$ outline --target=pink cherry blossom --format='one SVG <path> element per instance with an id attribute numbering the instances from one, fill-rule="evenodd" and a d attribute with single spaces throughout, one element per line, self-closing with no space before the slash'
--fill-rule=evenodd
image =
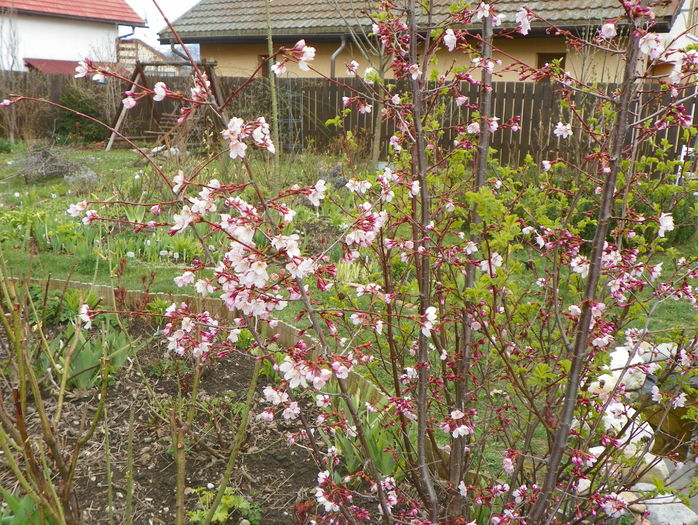
<path id="1" fill-rule="evenodd" d="M 324 180 L 321 179 L 316 182 L 315 186 L 311 189 L 311 193 L 307 196 L 312 205 L 317 207 L 320 205 L 320 201 L 325 198 L 325 193 L 327 188 Z"/>
<path id="2" fill-rule="evenodd" d="M 655 33 L 648 33 L 639 39 L 639 48 L 642 53 L 648 55 L 650 59 L 654 60 L 661 56 L 665 49 L 661 37 Z"/>
<path id="3" fill-rule="evenodd" d="M 81 202 L 70 205 L 66 213 L 73 217 L 79 217 L 86 210 L 87 206 L 87 201 L 81 201 Z"/>
<path id="4" fill-rule="evenodd" d="M 475 19 L 478 20 L 489 17 L 491 13 L 491 9 L 490 5 L 484 2 L 481 2 L 476 10 Z"/>
<path id="5" fill-rule="evenodd" d="M 92 326 L 92 319 L 90 313 L 88 304 L 82 304 L 79 309 L 78 317 L 83 323 L 83 329 L 89 330 Z"/>
<path id="6" fill-rule="evenodd" d="M 279 76 L 283 75 L 287 70 L 285 62 L 275 62 L 271 67 L 272 72 L 276 75 Z"/>
<path id="7" fill-rule="evenodd" d="M 604 23 L 599 31 L 599 35 L 606 40 L 611 40 L 617 35 L 616 24 L 612 22 Z"/>
<path id="8" fill-rule="evenodd" d="M 163 82 L 158 82 L 154 85 L 153 90 L 154 94 L 153 95 L 153 100 L 157 102 L 165 99 L 167 95 L 168 91 L 166 84 Z"/>
<path id="9" fill-rule="evenodd" d="M 128 96 L 123 99 L 122 98 L 122 103 L 125 109 L 131 109 L 136 106 L 137 102 L 136 99 L 131 96 Z"/>
<path id="10" fill-rule="evenodd" d="M 523 6 L 517 13 L 515 18 L 518 25 L 517 30 L 523 35 L 527 35 L 531 28 L 530 21 L 531 23 L 531 17 L 529 11 Z"/>
<path id="11" fill-rule="evenodd" d="M 453 30 L 449 28 L 445 32 L 443 39 L 444 43 L 449 51 L 452 52 L 455 48 L 457 44 L 457 38 Z"/>

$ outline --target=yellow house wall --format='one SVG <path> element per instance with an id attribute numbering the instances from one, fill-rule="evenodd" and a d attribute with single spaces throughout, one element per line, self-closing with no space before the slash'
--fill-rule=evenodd
<path id="1" fill-rule="evenodd" d="M 515 81 L 519 79 L 518 72 L 505 70 L 517 60 L 535 67 L 538 53 L 567 53 L 565 67 L 575 78 L 588 82 L 617 82 L 622 72 L 619 59 L 598 51 L 588 52 L 571 51 L 566 49 L 564 40 L 553 38 L 526 38 L 494 41 L 499 52 L 495 52 L 494 56 L 502 61 L 502 66 L 495 70 L 498 74 L 495 79 L 501 81 Z M 267 53 L 267 44 L 227 44 L 217 45 L 201 44 L 201 58 L 218 61 L 218 74 L 222 76 L 250 76 L 259 65 L 259 57 Z M 308 44 L 316 48 L 316 58 L 311 64 L 315 69 L 328 76 L 330 72 L 330 57 L 338 47 L 338 43 L 313 43 L 309 39 Z M 346 76 L 345 64 L 355 59 L 360 65 L 360 73 L 368 65 L 366 60 L 353 45 L 349 44 L 336 60 L 336 73 L 338 77 Z M 436 66 L 441 72 L 454 65 L 466 65 L 466 59 L 464 55 L 442 49 L 436 55 Z M 313 71 L 303 72 L 296 65 L 289 62 L 287 66 L 290 76 L 312 78 L 318 76 Z"/>
<path id="2" fill-rule="evenodd" d="M 259 65 L 259 56 L 267 54 L 267 44 L 232 44 L 213 45 L 204 44 L 200 45 L 201 58 L 218 61 L 217 73 L 222 76 L 250 76 Z M 336 43 L 322 43 L 314 44 L 308 43 L 316 48 L 316 59 L 309 64 L 314 68 L 326 75 L 330 74 L 330 57 L 340 45 Z M 353 46 L 348 44 L 345 50 L 336 60 L 336 66 L 337 76 L 346 76 L 345 65 L 353 59 L 365 65 L 365 61 L 360 53 L 355 53 Z M 287 67 L 290 76 L 314 78 L 318 75 L 312 71 L 305 72 L 300 70 L 296 64 L 289 63 Z"/>

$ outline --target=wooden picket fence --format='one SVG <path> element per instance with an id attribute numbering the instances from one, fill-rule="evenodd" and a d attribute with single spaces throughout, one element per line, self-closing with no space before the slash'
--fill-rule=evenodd
<path id="1" fill-rule="evenodd" d="M 497 150 L 496 158 L 504 165 L 519 166 L 528 154 L 536 161 L 558 157 L 580 160 L 594 145 L 585 134 L 577 131 L 572 138 L 561 140 L 552 133 L 557 123 L 575 121 L 559 90 L 550 82 L 494 82 L 493 87 L 493 111 L 503 124 L 516 116 L 520 117 L 519 130 L 501 129 L 494 134 L 491 146 Z M 342 111 L 342 97 L 365 93 L 365 86 L 357 78 L 341 79 L 343 86 L 338 86 L 323 79 L 277 78 L 279 92 L 280 126 L 283 150 L 298 151 L 313 148 L 318 151 L 331 150 L 341 142 L 341 130 L 325 124 L 336 116 Z M 270 121 L 271 107 L 268 78 L 256 78 L 232 100 L 227 113 L 246 119 L 264 116 Z M 127 115 L 124 131 L 131 136 L 142 136 L 145 131 L 153 129 L 162 116 L 179 110 L 180 104 L 169 99 L 158 104 L 146 99 Z M 458 131 L 472 119 L 470 108 L 457 106 L 451 93 L 442 97 L 443 111 L 441 119 L 440 139 L 444 144 L 452 142 Z M 374 134 L 374 113 L 364 114 L 353 111 L 343 122 L 345 130 L 351 131 L 367 153 Z M 63 87 L 74 79 L 67 77 L 48 74 L 45 82 L 36 82 L 37 74 L 26 74 L 27 87 L 45 85 L 49 88 L 45 96 L 58 101 Z M 604 118 L 597 100 L 588 95 L 575 92 L 573 99 L 578 112 L 587 117 Z M 683 130 L 674 126 L 659 132 L 658 140 L 666 139 L 677 155 L 684 143 Z M 149 77 L 149 85 L 162 80 L 173 90 L 187 94 L 191 85 L 190 77 Z M 235 77 L 219 77 L 220 90 L 224 97 L 241 86 L 247 79 Z M 381 152 L 385 155 L 389 138 L 395 131 L 393 121 L 382 124 Z M 478 98 L 478 86 L 463 82 L 459 91 L 474 104 Z M 658 98 L 647 95 L 650 102 L 637 109 L 638 116 L 648 115 L 657 109 Z M 604 84 L 595 86 L 602 92 L 611 93 L 617 85 Z M 394 92 L 406 91 L 407 85 L 399 81 Z M 695 101 L 686 104 L 689 114 L 695 114 Z"/>

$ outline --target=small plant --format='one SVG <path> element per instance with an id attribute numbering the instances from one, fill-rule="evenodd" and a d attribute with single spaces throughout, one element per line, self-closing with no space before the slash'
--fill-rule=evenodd
<path id="1" fill-rule="evenodd" d="M 125 333 L 111 329 L 103 329 L 99 334 L 91 334 L 84 331 L 76 332 L 74 325 L 69 325 L 63 334 L 52 341 L 49 346 L 52 361 L 59 373 L 67 369 L 68 376 L 67 383 L 68 388 L 77 388 L 82 389 L 91 388 L 100 383 L 102 370 L 102 359 L 109 360 L 109 373 L 116 371 L 123 365 L 132 349 L 132 345 Z M 41 356 L 38 365 L 40 370 L 46 370 L 49 364 L 48 357 Z M 73 340 L 77 337 L 77 343 Z"/>
<path id="2" fill-rule="evenodd" d="M 172 376 L 177 376 L 189 374 L 191 371 L 187 364 L 181 360 L 177 359 L 160 359 L 151 364 L 148 370 L 147 375 L 154 378 L 160 378 Z"/>
<path id="3" fill-rule="evenodd" d="M 1 488 L 0 493 L 4 501 L 0 507 L 0 525 L 11 525 L 40 524 L 50 525 L 56 522 L 41 510 L 30 496 L 19 497 Z"/>
<path id="4" fill-rule="evenodd" d="M 100 304 L 101 300 L 97 295 L 91 292 L 83 293 L 76 290 L 69 290 L 65 291 L 57 290 L 51 290 L 47 291 L 38 286 L 32 285 L 29 288 L 29 295 L 34 307 L 30 318 L 32 323 L 36 324 L 40 321 L 49 326 L 63 323 L 75 320 L 77 316 L 79 308 L 81 304 L 88 304 L 90 308 L 94 309 Z"/>
<path id="5" fill-rule="evenodd" d="M 261 507 L 259 503 L 250 501 L 230 486 L 225 489 L 224 495 L 213 516 L 212 523 L 227 523 L 231 516 L 236 515 L 247 520 L 253 525 L 260 525 L 262 518 Z M 202 523 L 204 520 L 215 497 L 215 493 L 207 488 L 199 488 L 194 491 L 198 496 L 200 509 L 189 513 L 189 518 L 192 523 Z"/>
<path id="6" fill-rule="evenodd" d="M 171 301 L 156 297 L 147 303 L 143 311 L 150 314 L 155 314 L 155 317 L 151 317 L 152 322 L 158 326 L 162 325 L 164 321 L 164 317 L 156 317 L 159 316 L 164 316 L 166 309 L 171 305 Z"/>

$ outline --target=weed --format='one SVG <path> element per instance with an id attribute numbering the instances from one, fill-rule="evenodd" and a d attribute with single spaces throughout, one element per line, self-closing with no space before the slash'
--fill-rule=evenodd
<path id="1" fill-rule="evenodd" d="M 189 374 L 191 371 L 187 364 L 179 359 L 159 359 L 152 363 L 147 372 L 147 376 L 155 378 L 162 378 L 174 376 L 180 377 L 178 376 Z"/>
<path id="2" fill-rule="evenodd" d="M 227 523 L 231 516 L 236 515 L 247 520 L 253 525 L 260 525 L 262 517 L 261 506 L 258 502 L 251 502 L 232 487 L 226 487 L 224 495 L 213 516 L 212 523 Z M 202 523 L 204 520 L 215 497 L 215 493 L 205 488 L 199 488 L 194 491 L 198 496 L 200 509 L 189 513 L 189 518 L 192 523 Z"/>
<path id="3" fill-rule="evenodd" d="M 50 525 L 56 523 L 41 510 L 30 496 L 26 496 L 20 497 L 12 494 L 4 489 L 0 488 L 0 492 L 4 500 L 2 506 L 0 506 L 0 524 L 5 525 L 13 525 L 40 524 Z"/>

